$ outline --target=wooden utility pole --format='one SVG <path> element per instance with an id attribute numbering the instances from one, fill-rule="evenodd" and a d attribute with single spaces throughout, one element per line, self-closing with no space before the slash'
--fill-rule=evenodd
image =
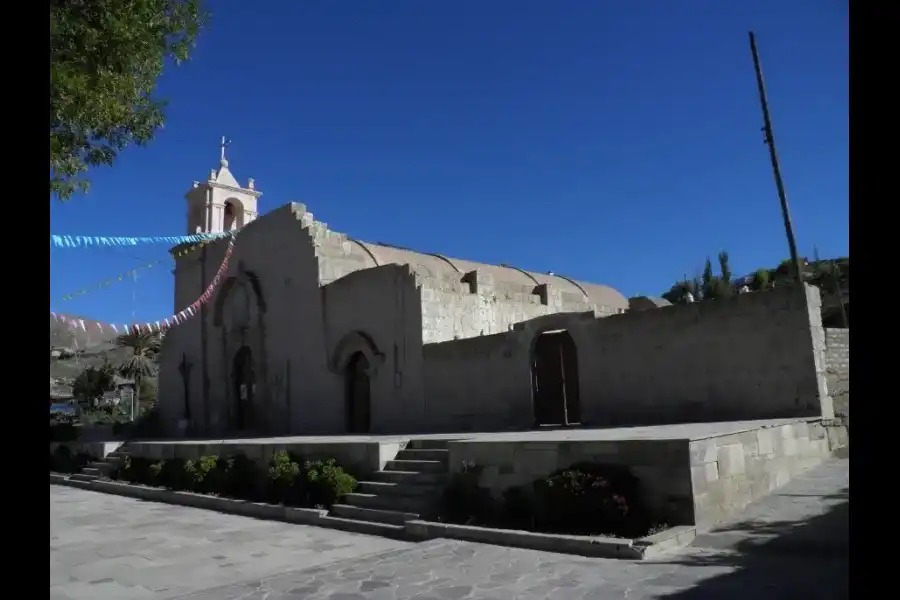
<path id="1" fill-rule="evenodd" d="M 749 36 L 750 44 L 757 82 L 764 122 L 763 131 L 765 135 L 765 142 L 768 146 L 772 167 L 781 207 L 785 230 L 788 242 L 792 265 L 798 284 L 802 286 L 803 278 L 786 194 L 776 150 L 767 100 L 767 96 L 754 33 L 750 31 Z"/>

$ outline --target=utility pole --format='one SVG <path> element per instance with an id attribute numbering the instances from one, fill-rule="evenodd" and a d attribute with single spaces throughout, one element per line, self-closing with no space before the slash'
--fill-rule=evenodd
<path id="1" fill-rule="evenodd" d="M 781 206 L 782 215 L 789 248 L 792 265 L 798 284 L 802 287 L 803 279 L 787 198 L 776 150 L 769 111 L 764 81 L 754 33 L 752 31 L 748 33 L 764 121 L 763 131 L 765 135 L 765 142 L 768 147 L 774 176 Z"/>

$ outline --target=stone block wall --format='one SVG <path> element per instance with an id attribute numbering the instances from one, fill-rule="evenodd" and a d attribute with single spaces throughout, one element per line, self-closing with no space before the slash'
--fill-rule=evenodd
<path id="1" fill-rule="evenodd" d="M 691 441 L 689 450 L 693 500 L 694 524 L 701 529 L 706 529 L 718 522 L 741 511 L 750 503 L 769 494 L 777 488 L 786 484 L 798 474 L 820 463 L 830 456 L 833 444 L 829 439 L 831 433 L 822 422 L 809 421 L 762 428 L 741 433 Z"/>
<path id="2" fill-rule="evenodd" d="M 538 317 L 516 325 L 511 332 L 424 346 L 426 414 L 435 415 L 433 423 L 449 424 L 448 415 L 470 424 L 489 423 L 492 429 L 529 426 L 534 422 L 531 377 L 532 351 L 538 336 L 547 331 L 565 329 L 572 335 L 577 351 L 577 366 L 582 424 L 594 426 L 621 426 L 791 418 L 833 418 L 831 399 L 826 390 L 825 335 L 819 312 L 820 298 L 817 289 L 806 285 L 805 293 L 794 287 L 732 298 L 598 318 L 592 313 L 560 313 Z"/>
<path id="3" fill-rule="evenodd" d="M 827 386 L 833 402 L 835 417 L 842 420 L 849 428 L 849 384 L 850 362 L 850 334 L 849 329 L 830 328 L 825 330 L 826 356 L 826 368 Z"/>
<path id="4" fill-rule="evenodd" d="M 688 440 L 630 440 L 518 441 L 458 441 L 448 443 L 450 468 L 454 471 L 460 471 L 465 461 L 482 467 L 481 485 L 488 488 L 497 499 L 509 488 L 528 484 L 580 462 L 591 462 L 628 467 L 641 482 L 641 496 L 648 508 L 671 524 L 692 524 L 693 504 Z"/>
<path id="5" fill-rule="evenodd" d="M 580 462 L 589 462 L 628 467 L 641 483 L 641 499 L 651 511 L 671 525 L 693 525 L 705 529 L 740 512 L 751 502 L 764 497 L 802 472 L 822 462 L 847 442 L 846 431 L 831 421 L 804 421 L 749 424 L 744 431 L 690 439 L 641 439 L 637 437 L 631 439 L 528 441 L 510 438 L 490 440 L 461 440 L 448 443 L 451 471 L 459 472 L 465 463 L 473 463 L 482 468 L 481 483 L 498 499 L 509 488 L 528 484 Z"/>

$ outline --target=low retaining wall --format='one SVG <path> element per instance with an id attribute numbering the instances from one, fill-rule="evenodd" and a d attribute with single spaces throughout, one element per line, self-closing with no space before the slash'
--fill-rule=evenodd
<path id="1" fill-rule="evenodd" d="M 305 459 L 316 460 L 334 459 L 344 467 L 359 475 L 363 475 L 383 469 L 387 462 L 394 459 L 398 452 L 406 445 L 407 441 L 375 442 L 329 442 L 285 443 L 260 439 L 251 441 L 219 442 L 212 441 L 190 442 L 132 442 L 127 444 L 128 454 L 154 460 L 178 458 L 192 460 L 208 455 L 229 456 L 240 453 L 261 464 L 267 464 L 275 452 L 282 451 L 292 452 Z"/>
<path id="2" fill-rule="evenodd" d="M 642 499 L 649 509 L 670 525 L 690 525 L 702 529 L 742 510 L 751 502 L 768 494 L 801 472 L 825 460 L 833 450 L 846 443 L 846 431 L 832 421 L 811 420 L 786 423 L 750 422 L 745 429 L 718 434 L 666 439 L 664 430 L 654 439 L 611 439 L 543 441 L 493 440 L 464 440 L 448 442 L 451 471 L 460 471 L 465 463 L 474 463 L 482 468 L 481 484 L 499 498 L 508 488 L 527 484 L 579 462 L 594 462 L 628 467 L 641 482 Z"/>
<path id="3" fill-rule="evenodd" d="M 690 441 L 690 464 L 694 510 L 694 524 L 702 531 L 718 522 L 743 510 L 750 503 L 768 495 L 777 488 L 786 484 L 798 474 L 822 462 L 832 454 L 832 444 L 829 438 L 830 421 L 797 422 L 797 423 Z M 830 432 L 836 441 L 838 432 Z"/>

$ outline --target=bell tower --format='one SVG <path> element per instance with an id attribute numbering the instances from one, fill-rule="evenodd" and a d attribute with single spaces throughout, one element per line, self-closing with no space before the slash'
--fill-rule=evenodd
<path id="1" fill-rule="evenodd" d="M 187 201 L 187 224 L 188 234 L 205 233 L 222 233 L 245 226 L 258 217 L 257 202 L 262 193 L 256 190 L 254 180 L 250 177 L 246 187 L 242 187 L 230 171 L 225 155 L 226 146 L 231 142 L 222 137 L 220 145 L 220 164 L 218 169 L 211 170 L 209 177 L 205 182 L 195 181 L 185 196 Z"/>

